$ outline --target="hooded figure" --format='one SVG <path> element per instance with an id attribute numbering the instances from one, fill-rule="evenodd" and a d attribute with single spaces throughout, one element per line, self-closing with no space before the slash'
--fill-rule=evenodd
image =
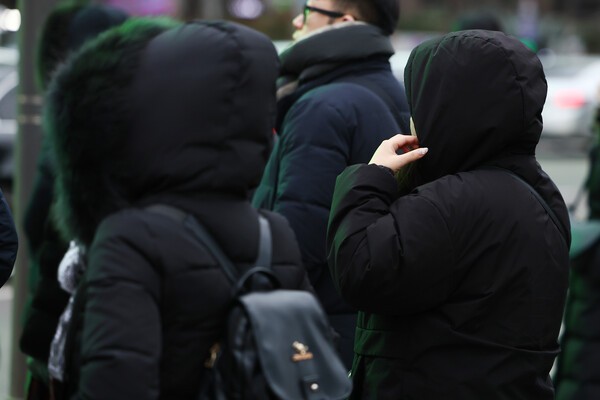
<path id="1" fill-rule="evenodd" d="M 258 183 L 271 147 L 278 59 L 273 45 L 266 36 L 236 24 L 221 22 L 195 22 L 179 26 L 167 20 L 131 20 L 88 44 L 60 70 L 51 86 L 46 116 L 52 144 L 57 156 L 57 204 L 63 232 L 87 247 L 87 267 L 75 298 L 66 346 L 64 398 L 108 399 L 191 399 L 197 396 L 210 346 L 219 338 L 232 297 L 228 280 L 207 249 L 176 220 L 147 210 L 150 205 L 166 204 L 192 215 L 206 228 L 233 263 L 244 269 L 253 265 L 258 255 L 259 212 L 269 220 L 273 238 L 272 268 L 284 287 L 291 289 L 310 288 L 293 234 L 285 219 L 272 213 L 257 211 L 248 203 L 249 191 Z"/>
<path id="2" fill-rule="evenodd" d="M 600 144 L 598 140 L 600 133 L 600 108 L 597 108 L 595 121 L 596 141 L 589 154 L 589 172 L 583 188 L 587 193 L 588 221 L 572 221 L 573 240 L 570 253 L 571 261 L 569 293 L 565 310 L 563 332 L 561 336 L 561 353 L 558 358 L 553 379 L 556 387 L 556 400 L 583 400 L 600 398 L 600 359 L 599 355 L 600 341 L 600 320 L 598 316 L 600 311 Z M 575 208 L 579 205 L 575 203 L 571 206 Z"/>
<path id="3" fill-rule="evenodd" d="M 557 342 L 568 281 L 568 252 L 570 239 L 567 209 L 557 188 L 537 163 L 534 152 L 542 129 L 541 115 L 547 88 L 542 66 L 536 55 L 515 39 L 499 32 L 473 30 L 452 33 L 417 46 L 409 58 L 405 72 L 406 89 L 417 138 L 399 135 L 381 144 L 369 165 L 349 166 L 337 180 L 328 233 L 329 267 L 342 297 L 359 309 L 353 373 L 355 387 L 354 398 L 401 399 L 553 399 L 554 389 L 548 374 L 559 351 Z M 397 156 L 398 148 L 408 152 Z M 410 151 L 418 144 L 424 148 Z"/>
<path id="4" fill-rule="evenodd" d="M 51 340 L 56 330 L 59 317 L 67 305 L 68 295 L 60 286 L 57 277 L 59 263 L 68 247 L 68 242 L 61 237 L 54 222 L 50 216 L 54 190 L 55 174 L 54 160 L 48 144 L 47 135 L 44 134 L 41 149 L 37 162 L 36 177 L 24 216 L 24 228 L 28 242 L 30 261 L 29 284 L 31 293 L 24 311 L 24 324 L 19 343 L 21 351 L 28 356 L 27 364 L 31 375 L 29 380 L 28 400 L 45 399 L 49 397 L 47 364 Z M 58 67 L 67 57 L 84 43 L 105 31 L 124 22 L 129 16 L 120 9 L 102 5 L 60 4 L 53 9 L 44 23 L 37 48 L 36 71 L 40 90 L 46 91 Z"/>

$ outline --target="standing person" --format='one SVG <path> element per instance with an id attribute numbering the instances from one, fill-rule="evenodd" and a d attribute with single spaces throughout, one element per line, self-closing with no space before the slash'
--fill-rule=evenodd
<path id="1" fill-rule="evenodd" d="M 600 311 L 600 108 L 596 108 L 595 143 L 589 154 L 589 169 L 587 178 L 584 183 L 584 189 L 587 193 L 587 203 L 589 211 L 588 221 L 573 225 L 573 241 L 570 254 L 571 262 L 569 292 L 565 311 L 563 333 L 561 337 L 561 353 L 558 358 L 554 378 L 557 400 L 583 400 L 600 398 L 600 319 L 597 315 Z M 573 204 L 574 209 L 579 204 Z"/>
<path id="2" fill-rule="evenodd" d="M 346 366 L 350 368 L 353 355 L 353 342 L 356 318 L 356 311 L 341 299 L 334 289 L 327 267 L 325 244 L 327 221 L 336 176 L 348 165 L 367 161 L 382 140 L 401 132 L 408 132 L 408 110 L 403 87 L 392 74 L 388 59 L 394 52 L 388 35 L 392 34 L 399 18 L 398 0 L 308 0 L 303 13 L 294 19 L 294 44 L 281 55 L 282 67 L 278 84 L 277 125 L 278 140 L 272 153 L 263 178 L 253 198 L 253 205 L 276 211 L 286 217 L 295 232 L 310 279 L 334 327 L 340 335 L 339 347 Z"/>
<path id="3" fill-rule="evenodd" d="M 195 399 L 199 392 L 211 346 L 220 338 L 232 299 L 232 288 L 224 272 L 206 248 L 178 220 L 146 209 L 154 205 L 169 205 L 196 217 L 237 267 L 246 269 L 253 266 L 258 254 L 259 213 L 269 221 L 273 239 L 272 268 L 285 289 L 310 289 L 293 233 L 285 219 L 271 212 L 253 209 L 249 201 L 249 191 L 259 183 L 271 147 L 278 59 L 273 43 L 264 35 L 241 25 L 224 22 L 196 22 L 180 25 L 164 19 L 132 19 L 85 46 L 60 70 L 49 89 L 46 120 L 57 163 L 57 204 L 61 230 L 84 247 L 86 268 L 74 299 L 62 365 L 53 364 L 65 373 L 58 398 L 112 399 Z"/>
<path id="4" fill-rule="evenodd" d="M 8 204 L 1 190 L 0 191 L 0 289 L 8 280 L 12 272 L 18 249 L 18 240 L 13 218 Z"/>
<path id="5" fill-rule="evenodd" d="M 1 190 L 0 191 L 0 290 L 10 277 L 13 270 L 15 260 L 17 255 L 18 245 L 18 238 L 14 222 L 10 208 Z M 0 361 L 2 356 L 1 351 L 0 352 Z"/>
<path id="6" fill-rule="evenodd" d="M 469 13 L 460 16 L 453 24 L 452 28 L 453 31 L 468 30 L 472 30 L 476 29 L 498 31 L 504 32 L 503 24 L 496 14 L 488 11 Z"/>
<path id="7" fill-rule="evenodd" d="M 560 349 L 557 343 L 568 282 L 569 222 L 567 210 L 558 189 L 536 161 L 535 151 L 542 129 L 541 113 L 548 90 L 540 60 L 519 41 L 498 31 L 459 31 L 424 43 L 413 49 L 404 74 L 415 137 L 397 136 L 380 144 L 369 165 L 349 166 L 337 180 L 328 231 L 329 264 L 338 289 L 345 300 L 360 310 L 352 374 L 355 387 L 353 398 L 371 399 L 554 399 L 554 388 L 548 374 Z M 399 148 L 408 152 L 397 156 Z"/>
<path id="8" fill-rule="evenodd" d="M 24 311 L 24 324 L 19 344 L 22 352 L 28 356 L 27 364 L 29 370 L 27 395 L 29 400 L 49 398 L 47 365 L 51 341 L 56 330 L 59 318 L 67 303 L 69 296 L 60 286 L 56 276 L 59 264 L 69 244 L 60 236 L 55 223 L 50 216 L 54 190 L 55 173 L 53 156 L 48 147 L 46 135 L 42 139 L 42 147 L 37 164 L 37 172 L 32 192 L 25 212 L 24 227 L 29 246 L 30 262 L 30 295 Z M 38 43 L 36 63 L 37 84 L 42 92 L 46 90 L 58 66 L 74 51 L 87 41 L 110 28 L 122 23 L 128 18 L 127 14 L 119 9 L 102 5 L 60 4 L 51 11 L 44 23 Z"/>

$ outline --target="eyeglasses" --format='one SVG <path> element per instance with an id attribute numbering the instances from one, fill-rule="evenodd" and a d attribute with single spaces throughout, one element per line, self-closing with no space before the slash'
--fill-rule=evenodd
<path id="1" fill-rule="evenodd" d="M 341 12 L 335 11 L 327 10 L 311 6 L 307 4 L 305 4 L 303 12 L 303 23 L 305 23 L 310 12 L 314 12 L 327 16 L 331 18 L 340 18 L 342 17 L 346 14 Z"/>

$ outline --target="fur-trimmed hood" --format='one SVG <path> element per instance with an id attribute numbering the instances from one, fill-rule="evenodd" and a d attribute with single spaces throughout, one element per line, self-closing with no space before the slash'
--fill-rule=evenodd
<path id="1" fill-rule="evenodd" d="M 194 22 L 174 27 L 172 22 L 140 20 L 129 22 L 86 46 L 60 72 L 50 92 L 47 118 L 58 160 L 59 203 L 58 214 L 63 216 L 65 232 L 86 243 L 90 242 L 97 225 L 107 215 L 120 209 L 170 201 L 175 198 L 191 199 L 217 195 L 244 199 L 260 179 L 270 150 L 275 109 L 275 83 L 278 67 L 277 54 L 271 42 L 266 36 L 244 26 L 225 22 Z"/>

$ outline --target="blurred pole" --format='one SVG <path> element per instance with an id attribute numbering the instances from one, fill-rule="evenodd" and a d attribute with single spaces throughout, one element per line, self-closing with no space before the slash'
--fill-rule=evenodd
<path id="1" fill-rule="evenodd" d="M 34 66 L 38 35 L 45 19 L 58 0 L 19 0 L 17 6 L 21 13 L 21 25 L 18 35 L 20 58 L 19 65 L 18 120 L 19 125 L 15 150 L 15 164 L 13 212 L 17 226 L 19 238 L 19 249 L 15 266 L 12 325 L 10 394 L 12 399 L 23 399 L 25 394 L 26 366 L 25 357 L 19 350 L 19 340 L 22 329 L 22 314 L 28 293 L 29 262 L 28 257 L 28 245 L 23 226 L 25 207 L 30 195 L 35 175 L 36 160 L 40 148 L 42 132 L 41 127 L 41 117 L 42 97 L 35 84 Z"/>

